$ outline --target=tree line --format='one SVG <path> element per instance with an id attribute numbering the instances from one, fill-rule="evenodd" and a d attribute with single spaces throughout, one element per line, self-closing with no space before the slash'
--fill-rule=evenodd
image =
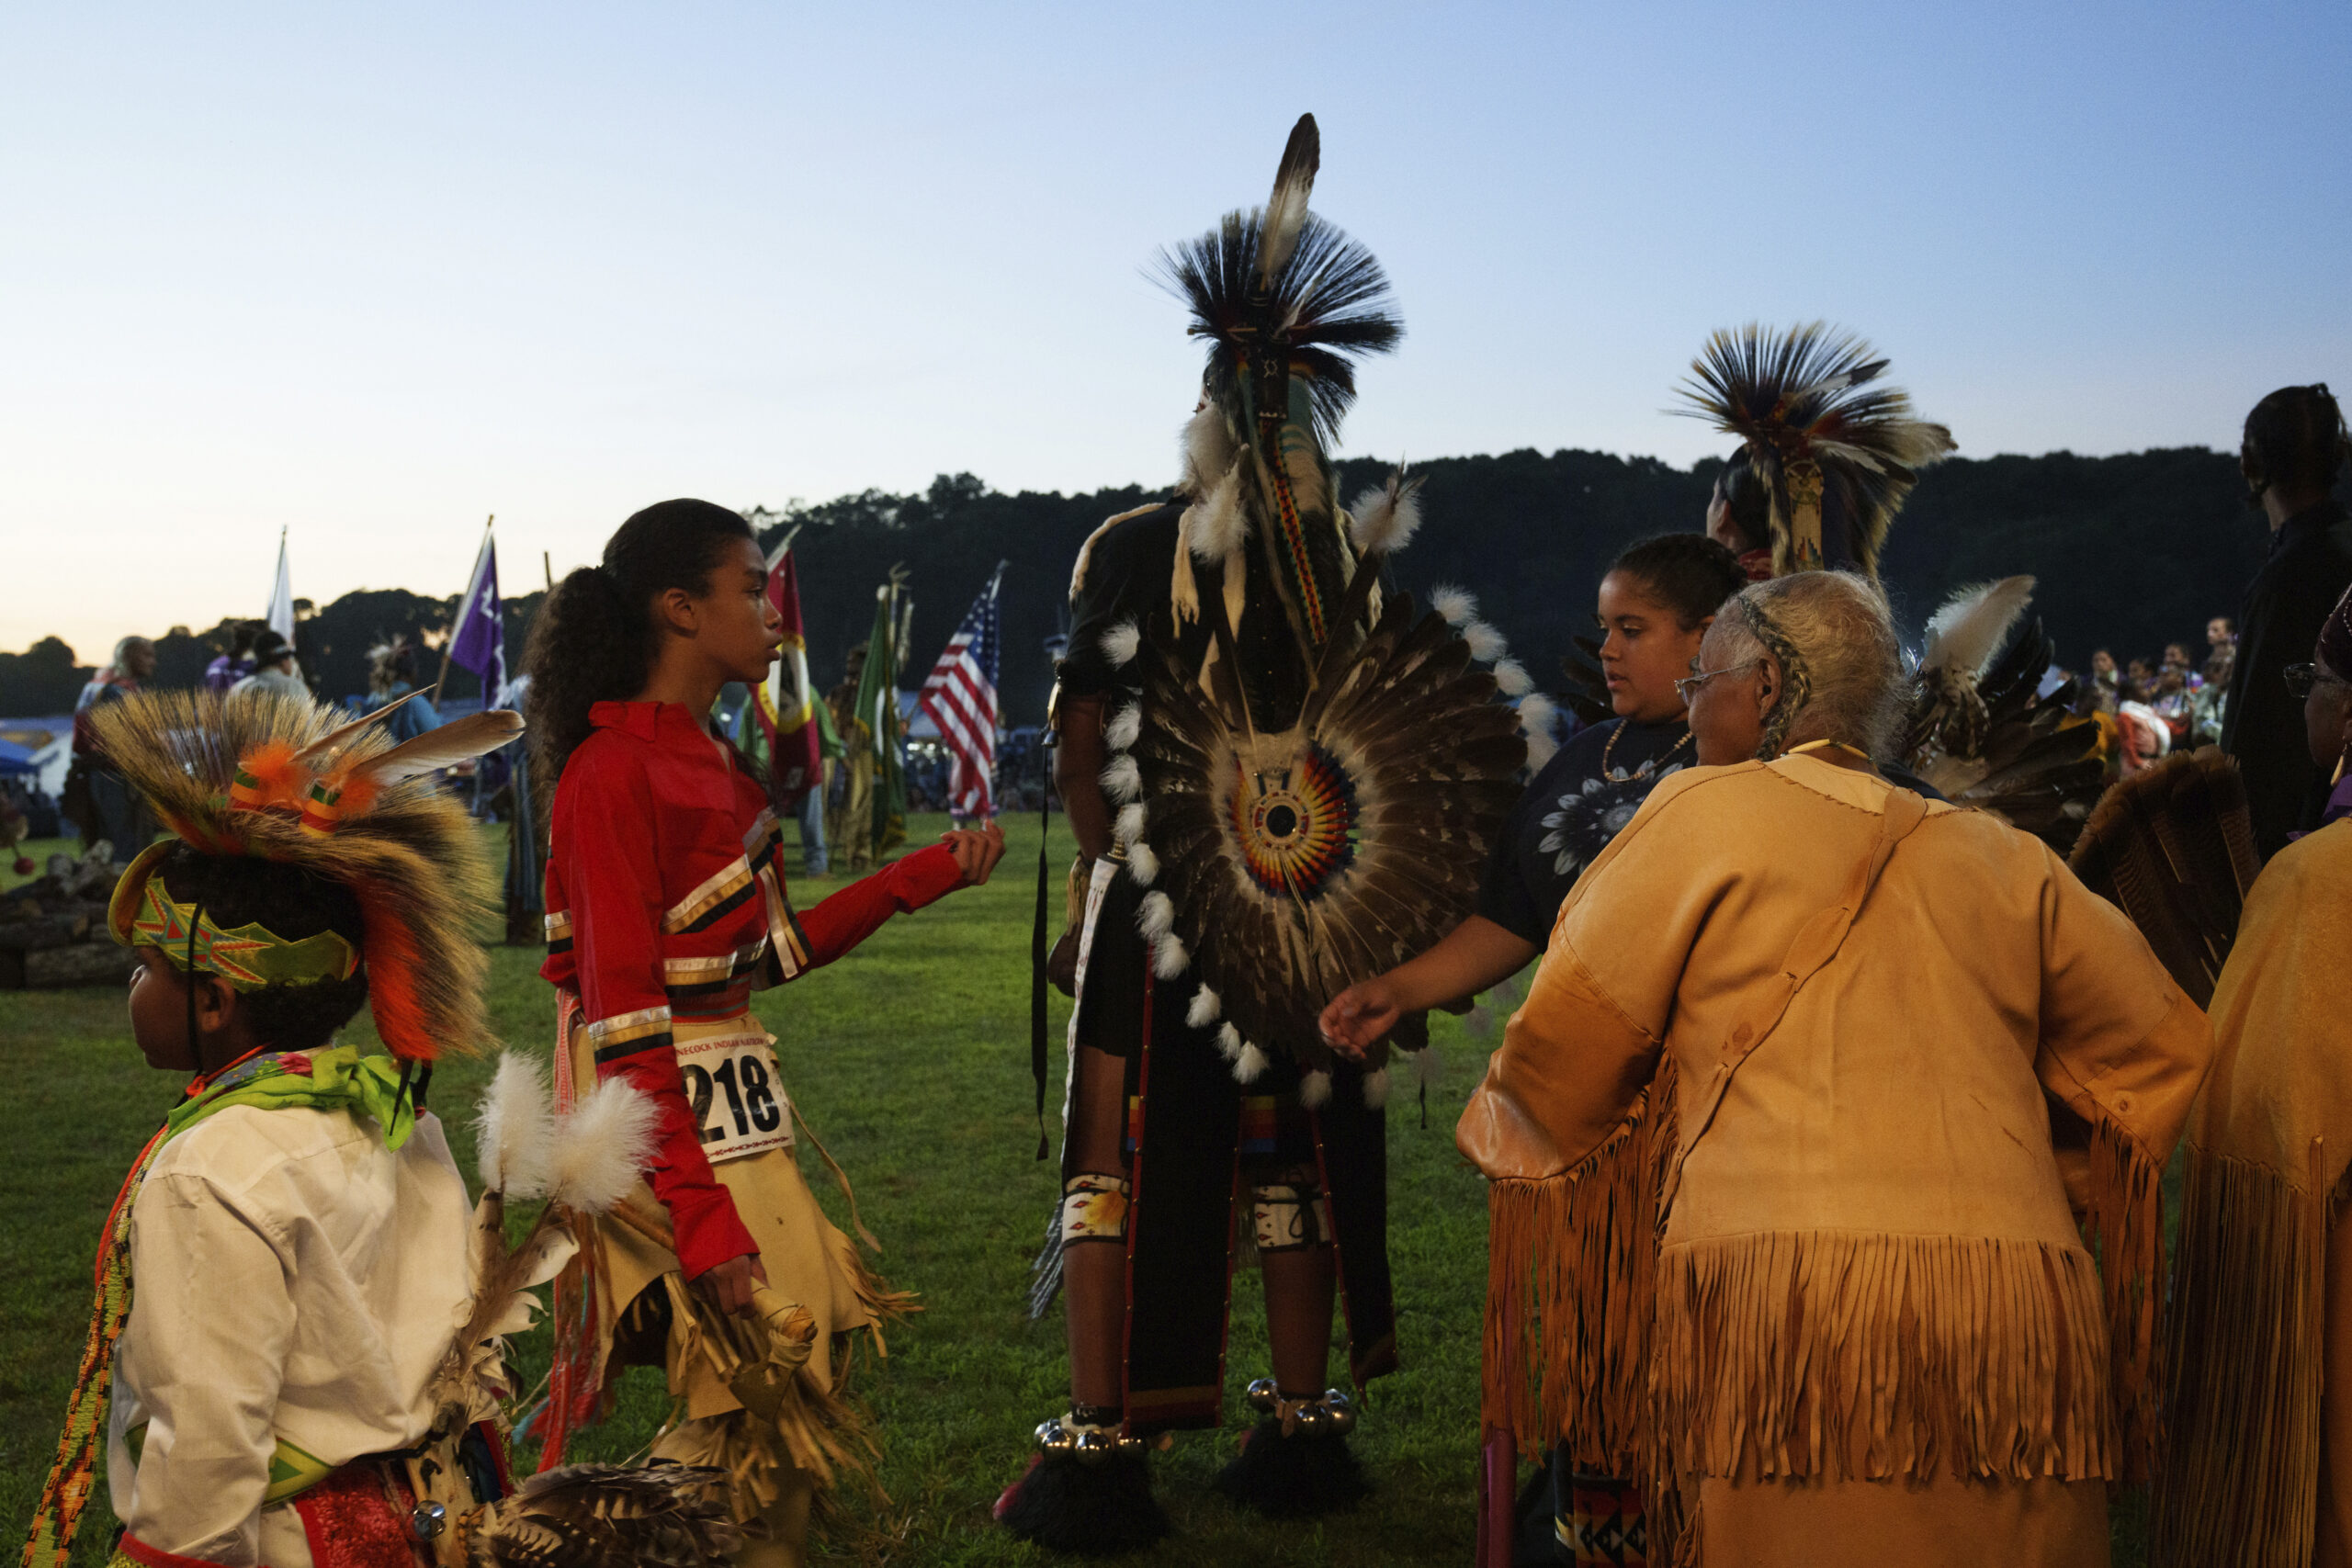
<path id="1" fill-rule="evenodd" d="M 1899 616 L 1914 631 L 1951 590 L 1991 578 L 2029 571 L 2041 579 L 2035 602 L 2068 664 L 2080 667 L 2098 646 L 2130 658 L 2185 639 L 2199 652 L 2207 618 L 2233 613 L 2268 545 L 2260 513 L 2249 508 L 2233 455 L 2177 447 L 2099 458 L 2071 454 L 1950 459 L 1927 471 L 1893 532 L 1881 569 Z M 873 591 L 897 564 L 908 568 L 915 605 L 904 683 L 915 684 L 1002 559 L 1001 704 L 1008 726 L 1039 722 L 1052 677 L 1047 640 L 1065 629 L 1068 577 L 1078 547 L 1105 517 L 1169 497 L 1168 490 L 1132 486 L 1078 494 L 996 491 L 970 474 L 942 475 L 919 495 L 872 491 L 782 509 L 763 536 L 769 547 L 794 526 L 810 668 L 820 692 L 841 678 L 847 649 L 865 647 L 874 613 Z M 1718 464 L 1712 458 L 1682 470 L 1653 458 L 1532 450 L 1418 462 L 1426 527 L 1391 566 L 1397 585 L 1419 596 L 1440 582 L 1469 587 L 1541 684 L 1555 685 L 1573 636 L 1590 629 L 1596 582 L 1617 550 L 1646 534 L 1700 528 Z M 401 635 L 436 649 L 458 602 L 390 589 L 356 591 L 303 614 L 297 644 L 321 694 L 338 699 L 366 691 L 368 648 Z M 21 653 L 0 653 L 0 716 L 34 716 L 69 712 L 99 649 L 78 651 L 51 637 Z M 179 626 L 157 637 L 160 683 L 192 684 L 234 628 L 228 621 L 201 633 Z M 525 633 L 542 592 L 506 601 L 509 657 L 519 666 Z M 1351 499 L 1385 476 L 1379 459 L 1352 457 L 1340 465 L 1340 495 Z M 473 677 L 453 670 L 451 694 L 476 695 Z"/>

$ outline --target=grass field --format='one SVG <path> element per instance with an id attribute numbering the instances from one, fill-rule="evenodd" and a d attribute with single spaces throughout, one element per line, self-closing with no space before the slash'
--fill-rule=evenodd
<path id="1" fill-rule="evenodd" d="M 883 1423 L 885 1504 L 855 1498 L 817 1543 L 820 1560 L 866 1564 L 1022 1564 L 1051 1561 L 992 1527 L 987 1507 L 1030 1453 L 1029 1429 L 1067 1403 L 1060 1314 L 1025 1320 L 1027 1267 L 1057 1188 L 1052 1164 L 1037 1164 L 1028 1058 L 1028 950 L 1039 840 L 1035 818 L 1009 824 L 1012 846 L 992 884 L 891 923 L 851 956 L 755 1002 L 775 1034 L 786 1082 L 815 1131 L 850 1173 L 892 1284 L 920 1292 L 926 1310 L 890 1336 L 888 1361 L 861 1368 L 856 1386 Z M 1355 1446 L 1379 1489 L 1359 1510 L 1315 1524 L 1272 1525 L 1240 1513 L 1206 1489 L 1245 1427 L 1239 1389 L 1268 1371 L 1256 1277 L 1237 1280 L 1225 1430 L 1184 1435 L 1154 1465 L 1178 1533 L 1138 1565 L 1466 1563 L 1475 1538 L 1475 1453 L 1487 1219 L 1480 1181 L 1453 1150 L 1450 1132 L 1490 1045 L 1442 1015 L 1433 1032 L 1446 1069 L 1430 1095 L 1428 1129 L 1401 1093 L 1389 1116 L 1392 1251 L 1403 1370 L 1374 1384 Z M 0 1519 L 22 1528 L 45 1477 L 86 1327 L 96 1235 L 129 1162 L 175 1097 L 178 1084 L 144 1067 L 128 1036 L 122 996 L 110 990 L 0 994 L 0 1134 L 8 1223 L 0 1228 Z M 534 951 L 493 948 L 492 1026 L 509 1047 L 548 1054 L 553 1013 Z M 668 1411 L 658 1371 L 630 1372 L 615 1419 L 584 1436 L 571 1457 L 626 1460 L 644 1449 Z M 433 1098 L 470 1179 L 472 1106 L 490 1062 L 458 1060 L 436 1075 Z M 2142 1562 L 2143 1498 L 2118 1499 L 2115 1563 Z M 113 1522 L 100 1494 L 73 1559 L 76 1568 L 102 1563 Z M 537 1382 L 548 1359 L 541 1330 L 514 1346 L 526 1387 Z M 798 879 L 795 901 L 810 904 L 839 881 Z M 842 1221 L 837 1190 L 818 1167 L 810 1186 Z M 1069 1005 L 1053 995 L 1057 1107 L 1061 1035 Z M 1057 823 L 1053 861 L 1057 889 L 1070 845 Z M 933 818 L 914 824 L 919 843 L 944 826 Z"/>
<path id="2" fill-rule="evenodd" d="M 920 1292 L 926 1310 L 890 1337 L 888 1360 L 861 1368 L 856 1386 L 883 1423 L 885 1505 L 851 1504 L 819 1546 L 831 1560 L 900 1564 L 996 1564 L 1047 1561 L 991 1526 L 987 1507 L 1029 1456 L 1031 1427 L 1067 1404 L 1060 1314 L 1029 1323 L 1023 1303 L 1029 1262 L 1057 1187 L 1053 1165 L 1037 1163 L 1028 1064 L 1028 952 L 1039 831 L 1033 817 L 1011 825 L 1012 846 L 992 884 L 892 923 L 845 960 L 757 999 L 791 1091 L 817 1134 L 849 1171 L 891 1282 Z M 1355 1444 L 1380 1489 L 1359 1511 L 1317 1524 L 1273 1526 L 1239 1512 L 1206 1490 L 1244 1426 L 1240 1386 L 1268 1371 L 1255 1276 L 1237 1280 L 1227 1430 L 1184 1436 L 1154 1463 L 1179 1534 L 1139 1563 L 1405 1564 L 1466 1561 L 1471 1551 L 1485 1211 L 1479 1181 L 1452 1150 L 1451 1130 L 1484 1050 L 1442 1019 L 1439 1034 L 1447 1071 L 1430 1094 L 1428 1130 L 1401 1093 L 1391 1115 L 1392 1240 L 1403 1371 L 1374 1384 Z M 144 1066 L 129 1040 L 122 996 L 108 991 L 0 993 L 0 1128 L 9 1217 L 0 1231 L 0 1518 L 21 1529 L 45 1477 L 86 1327 L 96 1235 L 128 1164 L 179 1087 Z M 494 949 L 492 1025 L 510 1047 L 547 1054 L 553 1012 L 532 951 Z M 587 1435 L 573 1457 L 627 1458 L 646 1445 L 667 1411 L 658 1371 L 633 1371 L 615 1419 Z M 435 1078 L 434 1100 L 471 1179 L 470 1113 L 488 1063 L 453 1062 Z M 73 1561 L 99 1564 L 113 1525 L 100 1494 Z M 528 1382 L 547 1364 L 543 1331 L 516 1346 Z M 838 882 L 801 880 L 795 899 L 810 903 Z M 837 1211 L 839 1195 L 817 1166 L 810 1185 Z M 1056 824 L 1056 888 L 1070 843 Z M 1068 1003 L 1054 996 L 1055 1062 Z M 918 820 L 917 843 L 944 824 Z"/>

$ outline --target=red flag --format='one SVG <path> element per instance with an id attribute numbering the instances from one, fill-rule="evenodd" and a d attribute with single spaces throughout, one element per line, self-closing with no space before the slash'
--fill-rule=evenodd
<path id="1" fill-rule="evenodd" d="M 769 677 L 757 690 L 757 710 L 770 743 L 773 794 L 780 811 L 796 811 L 808 790 L 822 782 L 820 738 L 814 713 L 795 560 L 788 537 L 768 561 L 767 598 L 780 616 L 785 642 Z"/>

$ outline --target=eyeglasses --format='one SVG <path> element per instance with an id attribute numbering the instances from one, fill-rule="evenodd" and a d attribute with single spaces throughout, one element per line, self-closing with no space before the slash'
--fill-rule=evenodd
<path id="1" fill-rule="evenodd" d="M 1686 708 L 1690 706 L 1699 687 L 1717 676 L 1736 672 L 1758 666 L 1762 661 L 1758 660 L 1752 660 L 1717 670 L 1699 671 L 1690 676 L 1677 680 L 1674 683 L 1679 697 Z"/>
<path id="2" fill-rule="evenodd" d="M 2283 671 L 2285 683 L 2291 697 L 2297 701 L 2305 701 L 2317 684 L 2332 682 L 2338 684 L 2352 684 L 2310 662 L 2301 662 L 2286 666 Z"/>

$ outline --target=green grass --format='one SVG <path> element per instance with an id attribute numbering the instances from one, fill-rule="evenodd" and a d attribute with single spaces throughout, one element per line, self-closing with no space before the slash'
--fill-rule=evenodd
<path id="1" fill-rule="evenodd" d="M 877 1264 L 894 1285 L 920 1292 L 925 1310 L 890 1335 L 888 1360 L 860 1366 L 854 1385 L 882 1423 L 884 1505 L 854 1498 L 819 1544 L 820 1557 L 901 1564 L 1014 1564 L 1049 1560 L 991 1526 L 988 1506 L 1028 1461 L 1031 1427 L 1067 1404 L 1061 1315 L 1026 1321 L 1027 1267 L 1057 1188 L 1054 1165 L 1037 1162 L 1028 1063 L 1028 945 L 1035 885 L 1037 825 L 1032 817 L 1010 825 L 1012 846 L 992 883 L 891 923 L 847 959 L 756 1000 L 795 1100 L 855 1184 L 863 1214 L 887 1247 Z M 1227 1429 L 1184 1435 L 1153 1462 L 1178 1535 L 1137 1563 L 1387 1564 L 1466 1560 L 1472 1549 L 1485 1211 L 1479 1181 L 1453 1151 L 1450 1133 L 1484 1049 L 1442 1020 L 1447 1074 L 1431 1091 L 1427 1131 L 1403 1094 L 1390 1116 L 1391 1235 L 1403 1371 L 1374 1384 L 1355 1445 L 1380 1490 L 1356 1512 L 1316 1524 L 1273 1526 L 1239 1512 L 1206 1489 L 1245 1426 L 1239 1388 L 1268 1370 L 1257 1277 L 1236 1279 Z M 129 1162 L 176 1093 L 177 1083 L 144 1067 L 129 1038 L 121 995 L 109 990 L 0 994 L 0 1148 L 6 1149 L 8 1216 L 0 1232 L 0 1517 L 21 1529 L 44 1481 L 86 1328 L 96 1235 Z M 537 952 L 493 949 L 492 1024 L 509 1046 L 547 1055 L 552 1032 L 551 992 L 536 976 Z M 644 1448 L 667 1411 L 658 1371 L 631 1371 L 616 1416 L 576 1444 L 571 1457 L 624 1459 Z M 436 1075 L 433 1097 L 471 1179 L 470 1111 L 489 1064 L 456 1060 Z M 100 1564 L 113 1522 L 100 1490 L 73 1562 Z M 537 1330 L 514 1347 L 527 1385 L 546 1368 L 547 1339 Z M 809 1184 L 841 1220 L 838 1191 L 810 1152 Z M 810 904 L 839 880 L 798 879 L 795 899 Z M 1057 826 L 1053 876 L 1056 902 L 1070 840 Z M 1056 1107 L 1065 1000 L 1055 994 Z M 917 843 L 944 826 L 935 818 L 916 822 Z"/>
<path id="2" fill-rule="evenodd" d="M 992 883 L 889 924 L 852 955 L 754 1003 L 775 1035 L 786 1084 L 814 1130 L 850 1173 L 892 1284 L 920 1292 L 925 1311 L 890 1334 L 888 1360 L 860 1366 L 854 1385 L 882 1421 L 884 1504 L 845 1495 L 843 1515 L 817 1541 L 819 1560 L 899 1564 L 1027 1564 L 1052 1561 L 991 1526 L 988 1506 L 1028 1461 L 1031 1427 L 1068 1401 L 1060 1312 L 1031 1324 L 1023 1306 L 1030 1259 L 1057 1190 L 1054 1165 L 1037 1163 L 1028 1063 L 1028 947 L 1035 886 L 1037 825 L 1028 818 L 1009 825 L 1012 845 Z M 1446 1071 L 1430 1096 L 1428 1130 L 1401 1093 L 1389 1118 L 1391 1238 L 1403 1370 L 1374 1383 L 1354 1445 L 1379 1489 L 1359 1510 L 1318 1523 L 1272 1525 L 1238 1512 L 1206 1489 L 1245 1427 L 1239 1388 L 1269 1370 L 1256 1276 L 1236 1279 L 1226 1429 L 1184 1435 L 1153 1463 L 1177 1535 L 1136 1564 L 1393 1564 L 1467 1561 L 1474 1547 L 1476 1425 L 1486 1227 L 1481 1183 L 1452 1148 L 1451 1131 L 1488 1047 L 1442 1014 L 1432 1021 Z M 121 995 L 109 989 L 0 994 L 0 1149 L 6 1149 L 7 1220 L 0 1228 L 0 1517 L 21 1529 L 44 1481 L 86 1328 L 96 1235 L 129 1163 L 179 1086 L 144 1067 L 129 1038 Z M 492 1026 L 510 1046 L 547 1055 L 552 1034 L 551 992 L 537 976 L 537 952 L 493 948 Z M 628 1372 L 616 1416 L 575 1443 L 571 1458 L 626 1460 L 642 1451 L 668 1411 L 658 1371 Z M 470 1112 L 490 1063 L 454 1059 L 435 1077 L 433 1098 L 470 1179 Z M 2123 1568 L 2143 1560 L 2144 1498 L 2118 1497 L 2114 1562 Z M 113 1522 L 100 1490 L 74 1554 L 75 1568 L 101 1563 Z M 525 1387 L 543 1374 L 549 1352 L 543 1329 L 514 1346 Z M 841 1223 L 839 1192 L 810 1152 L 809 1185 Z M 1053 995 L 1054 1108 L 1068 1002 Z M 792 884 L 803 907 L 842 884 L 802 877 Z M 1052 863 L 1056 902 L 1070 841 L 1057 827 Z M 913 841 L 926 842 L 944 819 L 922 818 Z"/>

